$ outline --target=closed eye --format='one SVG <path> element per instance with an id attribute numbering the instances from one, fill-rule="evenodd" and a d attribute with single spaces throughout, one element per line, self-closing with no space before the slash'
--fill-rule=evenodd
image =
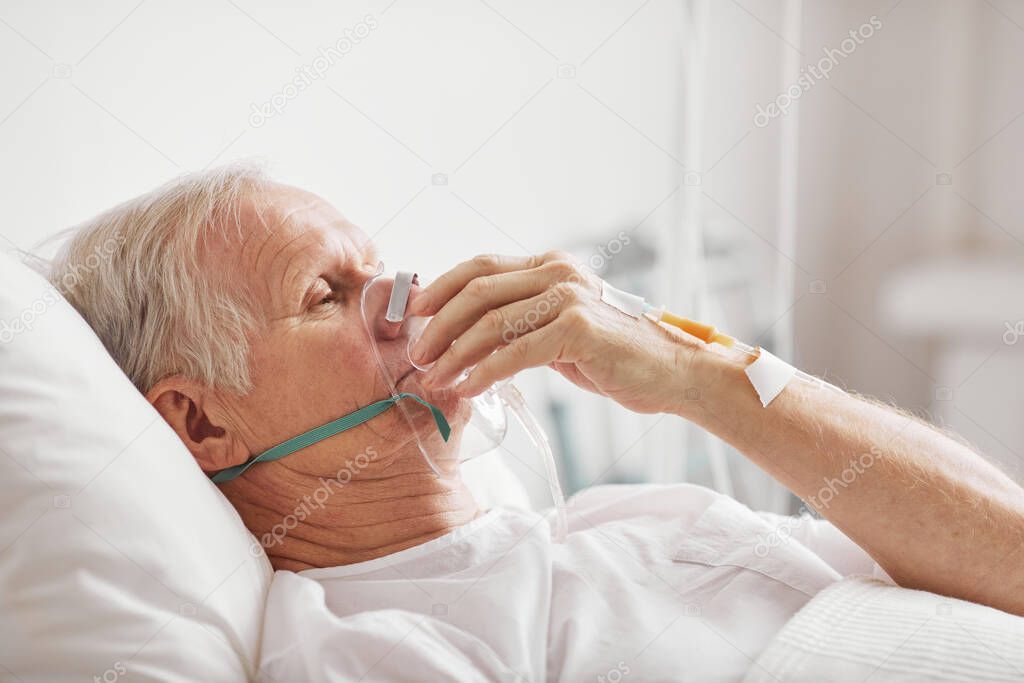
<path id="1" fill-rule="evenodd" d="M 321 278 L 311 287 L 306 297 L 307 305 L 310 309 L 313 309 L 333 303 L 337 298 L 337 293 L 333 287 L 331 287 L 325 279 Z"/>
<path id="2" fill-rule="evenodd" d="M 353 281 L 347 278 L 336 277 L 330 274 L 323 274 L 310 285 L 304 298 L 303 310 L 312 311 L 318 311 L 326 307 L 336 305 L 343 305 L 350 299 L 353 287 Z"/>
<path id="3" fill-rule="evenodd" d="M 318 306 L 323 306 L 335 303 L 341 298 L 338 292 L 332 290 L 322 294 L 316 304 Z"/>
<path id="4" fill-rule="evenodd" d="M 348 300 L 349 288 L 344 282 L 336 282 L 330 285 L 326 279 L 322 279 L 310 298 L 312 308 L 317 309 L 328 306 L 344 304 Z"/>

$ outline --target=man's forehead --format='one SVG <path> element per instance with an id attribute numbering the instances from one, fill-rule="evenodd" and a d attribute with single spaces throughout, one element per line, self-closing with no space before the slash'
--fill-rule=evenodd
<path id="1" fill-rule="evenodd" d="M 368 239 L 360 229 L 351 223 L 329 203 L 315 194 L 291 186 L 273 185 L 255 202 L 248 203 L 241 217 L 245 232 L 243 238 L 241 260 L 251 269 L 261 273 L 319 263 L 319 261 L 355 258 L 368 246 Z"/>

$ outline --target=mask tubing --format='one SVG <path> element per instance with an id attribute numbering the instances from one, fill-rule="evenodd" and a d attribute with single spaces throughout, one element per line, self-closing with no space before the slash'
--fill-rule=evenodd
<path id="1" fill-rule="evenodd" d="M 554 542 L 563 543 L 567 534 L 567 520 L 564 494 L 561 487 L 552 449 L 544 432 L 536 418 L 527 406 L 521 393 L 513 384 L 507 383 L 498 388 L 498 394 L 511 409 L 537 449 L 541 451 L 555 512 L 555 527 L 553 533 Z"/>

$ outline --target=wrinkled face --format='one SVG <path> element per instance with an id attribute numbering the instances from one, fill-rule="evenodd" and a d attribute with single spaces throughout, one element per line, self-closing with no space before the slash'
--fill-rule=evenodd
<path id="1" fill-rule="evenodd" d="M 233 244 L 234 254 L 218 254 L 237 266 L 237 274 L 266 319 L 265 327 L 251 343 L 252 391 L 245 396 L 226 399 L 251 453 L 256 454 L 282 441 L 391 395 L 373 353 L 360 309 L 362 286 L 376 273 L 379 257 L 367 236 L 325 201 L 308 192 L 285 186 L 273 186 L 266 198 L 271 207 L 264 210 L 262 223 L 253 215 L 242 214 L 247 233 L 241 246 Z M 397 472 L 428 470 L 413 436 L 413 428 L 397 407 L 368 422 L 273 463 L 256 465 L 269 475 L 273 467 L 309 474 L 333 473 L 361 453 Z M 383 320 L 387 301 L 373 296 L 366 303 L 381 355 L 399 390 L 416 393 L 441 408 L 453 426 L 452 437 L 444 444 L 427 410 L 409 403 L 417 433 L 428 436 L 427 446 L 437 462 L 453 467 L 462 428 L 469 416 L 469 404 L 445 391 L 425 391 L 419 384 L 419 375 L 407 360 L 408 329 Z"/>

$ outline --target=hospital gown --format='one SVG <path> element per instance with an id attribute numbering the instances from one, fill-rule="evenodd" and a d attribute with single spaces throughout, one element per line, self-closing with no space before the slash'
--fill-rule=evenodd
<path id="1" fill-rule="evenodd" d="M 817 592 L 848 573 L 870 573 L 875 564 L 843 535 L 822 520 L 784 518 L 756 513 L 730 498 L 696 485 L 596 486 L 573 499 L 569 510 L 570 532 L 563 545 L 552 542 L 551 516 L 500 507 L 437 539 L 382 558 L 347 566 L 275 573 L 269 594 L 259 676 L 266 681 L 360 680 L 365 681 L 739 681 L 776 632 Z"/>

